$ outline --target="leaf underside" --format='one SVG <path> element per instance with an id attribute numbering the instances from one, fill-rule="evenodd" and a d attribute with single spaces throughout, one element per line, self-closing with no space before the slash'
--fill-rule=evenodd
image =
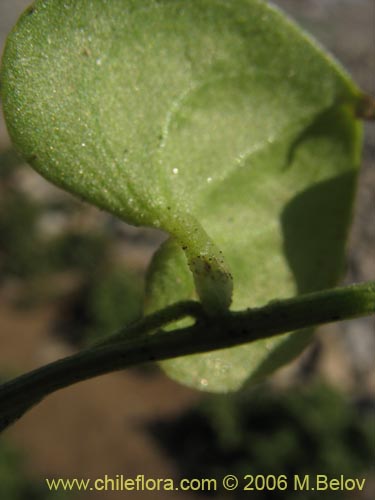
<path id="1" fill-rule="evenodd" d="M 53 182 L 129 222 L 171 230 L 179 221 L 179 214 L 188 214 L 198 221 L 225 256 L 234 278 L 233 310 L 259 306 L 270 300 L 330 287 L 340 278 L 358 167 L 361 131 L 353 112 L 359 92 L 341 68 L 277 10 L 260 0 L 237 0 L 229 3 L 218 0 L 120 0 L 115 2 L 104 0 L 40 0 L 21 18 L 7 42 L 1 76 L 5 118 L 14 143 L 35 168 Z M 296 355 L 308 343 L 310 332 L 294 333 L 240 347 L 163 362 L 163 367 L 172 378 L 199 389 L 222 392 L 237 389 L 247 380 L 257 380 Z M 194 282 L 182 250 L 171 238 L 157 253 L 150 268 L 147 289 L 147 313 L 181 300 L 195 297 Z"/>

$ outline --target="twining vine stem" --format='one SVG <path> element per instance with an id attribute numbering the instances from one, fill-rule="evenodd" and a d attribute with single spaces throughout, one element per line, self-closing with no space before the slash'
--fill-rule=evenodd
<path id="1" fill-rule="evenodd" d="M 75 383 L 103 374 L 146 362 L 163 360 L 186 355 L 211 351 L 243 344 L 293 331 L 328 323 L 375 314 L 375 281 L 364 283 L 299 296 L 285 300 L 273 301 L 263 307 L 236 312 L 229 311 L 217 317 L 207 316 L 199 303 L 191 301 L 177 303 L 146 317 L 138 322 L 123 329 L 106 340 L 78 353 L 41 367 L 7 382 L 0 386 L 0 430 L 4 429 L 49 394 Z M 193 325 L 166 331 L 162 329 L 186 317 L 192 318 Z"/>

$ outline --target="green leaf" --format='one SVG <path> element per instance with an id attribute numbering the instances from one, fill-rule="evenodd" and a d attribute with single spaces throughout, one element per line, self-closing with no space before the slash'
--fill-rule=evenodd
<path id="1" fill-rule="evenodd" d="M 341 68 L 278 11 L 259 0 L 224 2 L 217 0 L 80 0 L 39 0 L 20 20 L 7 42 L 2 71 L 2 94 L 9 131 L 16 145 L 40 173 L 55 183 L 132 223 L 162 228 L 175 236 L 156 255 L 149 277 L 148 311 L 154 310 L 180 299 L 196 297 L 196 289 L 208 312 L 217 312 L 230 305 L 231 277 L 220 251 L 224 254 L 235 281 L 233 308 L 261 305 L 273 297 L 284 297 L 333 285 L 340 275 L 359 158 L 360 130 L 353 113 L 361 94 Z M 174 378 L 192 386 L 215 391 L 235 390 L 248 378 L 256 379 L 296 354 L 303 346 L 292 334 L 203 356 L 192 356 L 163 364 Z"/>
<path id="2" fill-rule="evenodd" d="M 185 164 L 200 177 L 199 191 L 195 190 L 197 202 L 196 216 L 224 253 L 232 271 L 234 280 L 233 309 L 259 306 L 274 298 L 282 298 L 334 286 L 343 271 L 345 243 L 350 222 L 361 144 L 361 128 L 354 116 L 354 103 L 358 92 L 348 78 L 336 64 L 278 12 L 259 2 L 237 2 L 232 7 L 232 16 L 238 15 L 237 8 L 247 9 L 246 26 L 236 32 L 247 58 L 246 72 L 219 79 L 187 96 L 174 115 L 165 155 L 172 161 L 178 151 L 180 164 Z M 218 392 L 238 389 L 247 381 L 253 383 L 295 357 L 311 340 L 311 330 L 302 335 L 293 333 L 235 348 L 163 362 L 163 367 L 171 377 L 193 387 Z M 178 300 L 195 297 L 193 283 L 180 249 L 170 240 L 156 255 L 149 275 L 148 292 L 148 311 L 152 311 Z M 192 192 L 197 181 L 184 179 Z"/>
<path id="3" fill-rule="evenodd" d="M 186 166 L 164 159 L 164 149 L 168 141 L 171 120 L 181 101 L 198 86 L 205 85 L 206 78 L 216 78 L 216 61 L 209 56 L 202 66 L 199 50 L 202 27 L 193 28 L 201 9 L 197 2 L 195 6 L 181 9 L 181 3 L 151 0 L 120 0 L 115 2 L 104 0 L 38 0 L 21 17 L 7 41 L 1 72 L 4 112 L 9 132 L 15 144 L 32 166 L 48 179 L 67 190 L 135 225 L 146 225 L 163 229 L 173 235 L 185 251 L 199 295 L 208 311 L 215 313 L 229 307 L 232 290 L 232 278 L 221 253 L 194 216 L 195 198 L 184 183 L 175 182 Z M 231 56 L 222 43 L 224 60 Z M 203 13 L 210 15 L 211 9 L 203 9 Z"/>

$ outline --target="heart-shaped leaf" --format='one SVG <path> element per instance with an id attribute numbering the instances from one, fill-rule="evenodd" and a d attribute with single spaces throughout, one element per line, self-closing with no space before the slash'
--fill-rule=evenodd
<path id="1" fill-rule="evenodd" d="M 218 0 L 39 0 L 20 20 L 7 42 L 2 69 L 2 94 L 7 125 L 15 144 L 40 173 L 55 183 L 131 223 L 163 228 L 174 236 L 156 255 L 149 279 L 148 311 L 197 294 L 211 313 L 229 306 L 232 279 L 217 245 L 224 253 L 235 279 L 234 309 L 260 305 L 274 297 L 283 297 L 332 285 L 339 276 L 350 215 L 360 144 L 360 132 L 353 113 L 360 93 L 341 69 L 283 15 L 261 0 L 240 0 L 225 2 Z M 289 335 L 203 356 L 193 356 L 163 364 L 172 376 L 190 385 L 217 391 L 237 388 L 249 377 L 256 378 L 293 356 L 307 340 L 302 336 Z"/>
<path id="2" fill-rule="evenodd" d="M 344 249 L 350 220 L 358 166 L 360 161 L 361 129 L 354 115 L 354 105 L 358 92 L 343 71 L 307 37 L 278 12 L 259 2 L 241 2 L 241 9 L 247 9 L 246 28 L 238 29 L 237 35 L 242 44 L 243 58 L 247 60 L 237 72 L 209 82 L 189 94 L 171 119 L 169 140 L 164 149 L 164 157 L 171 161 L 179 154 L 179 164 L 185 163 L 200 179 L 198 190 L 194 188 L 195 178 L 190 179 L 190 189 L 195 192 L 197 202 L 195 214 L 226 256 L 234 277 L 233 308 L 238 309 L 261 305 L 273 298 L 281 298 L 334 286 L 343 270 Z M 163 367 L 171 377 L 193 387 L 213 391 L 237 390 L 246 380 L 255 381 L 295 357 L 307 345 L 312 333 L 307 331 L 203 355 L 196 355 L 163 362 Z M 180 249 L 170 240 L 155 256 L 148 282 L 148 310 L 153 311 L 179 299 L 194 298 L 195 294 L 192 280 Z M 239 5 L 237 1 L 230 9 L 235 17 Z M 234 60 L 240 57 L 237 51 Z"/>
<path id="3" fill-rule="evenodd" d="M 184 99 L 193 89 L 205 84 L 206 77 L 215 78 L 220 72 L 215 69 L 216 62 L 209 55 L 203 65 L 195 36 L 202 36 L 202 27 L 193 28 L 201 10 L 198 5 L 185 9 L 180 2 L 120 0 L 115 2 L 104 0 L 39 0 L 21 17 L 7 41 L 1 74 L 4 111 L 9 131 L 14 143 L 36 170 L 56 184 L 135 225 L 146 225 L 166 230 L 174 236 L 186 253 L 199 295 L 207 309 L 212 312 L 227 308 L 231 302 L 232 279 L 221 254 L 194 216 L 195 195 L 177 178 L 193 175 L 183 171 L 186 165 L 165 161 L 163 155 L 170 131 L 171 117 Z M 223 65 L 231 55 L 222 42 Z"/>

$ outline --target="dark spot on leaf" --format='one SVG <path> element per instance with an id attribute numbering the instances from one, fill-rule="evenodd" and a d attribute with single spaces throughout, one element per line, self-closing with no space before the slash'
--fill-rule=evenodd
<path id="1" fill-rule="evenodd" d="M 205 270 L 208 272 L 210 272 L 212 268 L 212 267 L 206 260 L 204 263 Z"/>
<path id="2" fill-rule="evenodd" d="M 35 11 L 35 8 L 34 7 L 30 7 L 26 10 L 25 14 L 28 16 L 32 15 Z"/>

